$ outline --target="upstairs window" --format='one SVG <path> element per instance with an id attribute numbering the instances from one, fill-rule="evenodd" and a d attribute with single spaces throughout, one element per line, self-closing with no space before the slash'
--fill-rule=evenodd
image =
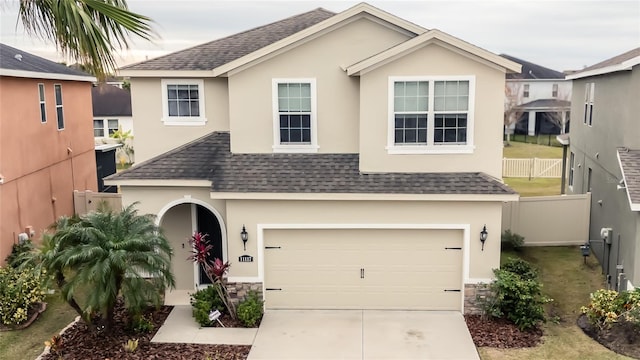
<path id="1" fill-rule="evenodd" d="M 63 130 L 64 128 L 63 102 L 62 101 L 62 88 L 60 84 L 55 84 L 54 86 L 55 100 L 56 107 L 57 125 L 58 130 Z"/>
<path id="2" fill-rule="evenodd" d="M 552 96 L 553 98 L 557 98 L 558 96 L 558 84 L 553 84 L 552 87 Z"/>
<path id="3" fill-rule="evenodd" d="M 585 88 L 585 94 L 584 117 L 584 123 L 592 127 L 593 114 L 593 110 L 595 91 L 595 83 L 586 83 Z"/>
<path id="4" fill-rule="evenodd" d="M 530 85 L 528 84 L 524 84 L 523 87 L 523 98 L 528 98 L 530 95 Z"/>
<path id="5" fill-rule="evenodd" d="M 315 83 L 315 79 L 273 79 L 273 85 L 274 107 L 274 151 L 279 152 L 313 152 L 317 151 L 316 116 Z"/>
<path id="6" fill-rule="evenodd" d="M 387 149 L 389 153 L 396 154 L 450 152 L 460 152 L 467 153 L 472 152 L 472 113 L 474 77 L 441 77 L 417 78 L 391 77 L 390 82 L 390 100 L 389 104 L 390 112 L 389 139 Z"/>
<path id="7" fill-rule="evenodd" d="M 46 118 L 46 113 L 45 92 L 45 88 L 43 83 L 39 83 L 38 85 L 39 97 L 40 113 L 41 117 L 41 123 L 46 123 L 47 119 Z"/>
<path id="8" fill-rule="evenodd" d="M 206 121 L 204 103 L 204 84 L 203 80 L 184 79 L 165 79 L 161 81 L 163 101 L 163 121 L 165 125 L 204 125 Z"/>

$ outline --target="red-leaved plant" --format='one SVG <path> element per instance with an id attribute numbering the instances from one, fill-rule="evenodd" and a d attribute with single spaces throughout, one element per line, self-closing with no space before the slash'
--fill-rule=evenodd
<path id="1" fill-rule="evenodd" d="M 215 287 L 229 314 L 233 319 L 237 319 L 234 303 L 231 301 L 229 293 L 226 287 L 224 276 L 230 266 L 229 262 L 224 263 L 220 258 L 215 258 L 213 262 L 207 259 L 213 246 L 209 242 L 207 238 L 208 234 L 203 234 L 195 231 L 189 240 L 192 250 L 192 254 L 187 258 L 202 267 L 205 273 Z"/>

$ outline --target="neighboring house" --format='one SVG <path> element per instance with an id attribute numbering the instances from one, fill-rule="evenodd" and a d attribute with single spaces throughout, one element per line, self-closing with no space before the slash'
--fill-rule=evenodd
<path id="1" fill-rule="evenodd" d="M 207 281 L 187 259 L 190 253 L 188 238 L 195 231 L 207 233 L 214 244 L 213 255 L 230 262 L 229 283 L 240 294 L 251 288 L 263 291 L 267 309 L 290 308 L 333 309 L 441 309 L 475 312 L 476 286 L 491 281 L 493 268 L 499 268 L 502 202 L 518 200 L 518 195 L 501 182 L 501 134 L 505 72 L 519 72 L 520 65 L 437 30 L 428 30 L 364 3 L 337 14 L 318 9 L 221 39 L 121 69 L 121 74 L 130 78 L 136 129 L 137 165 L 104 181 L 120 187 L 125 205 L 138 200 L 141 211 L 155 214 L 174 250 L 173 265 L 177 287 L 185 293 Z M 479 240 L 484 228 L 487 238 L 484 244 Z"/>
<path id="2" fill-rule="evenodd" d="M 130 131 L 130 135 L 133 136 L 133 123 L 131 105 L 131 95 L 129 91 L 113 85 L 102 83 L 93 87 L 92 92 L 93 116 L 93 126 L 96 145 L 116 143 L 116 140 L 112 139 L 111 135 L 120 129 L 125 132 Z M 134 161 L 132 153 L 128 155 L 121 147 L 117 152 L 117 162 L 131 163 Z M 133 138 L 127 141 L 127 146 L 133 149 Z"/>
<path id="3" fill-rule="evenodd" d="M 11 246 L 24 236 L 38 236 L 60 216 L 74 214 L 73 190 L 96 190 L 97 186 L 95 158 L 91 124 L 91 89 L 94 78 L 87 74 L 33 55 L 0 43 L 0 265 L 11 251 Z"/>
<path id="4" fill-rule="evenodd" d="M 611 287 L 615 289 L 640 287 L 640 102 L 638 97 L 640 93 L 640 47 L 586 68 L 567 77 L 573 81 L 572 111 L 574 119 L 570 135 L 570 145 L 568 187 L 570 193 L 592 193 L 590 236 L 592 248 L 599 259 Z M 602 241 L 602 235 L 607 235 L 606 241 Z"/>
<path id="5" fill-rule="evenodd" d="M 547 134 L 563 134 L 569 131 L 571 101 L 571 81 L 565 80 L 565 74 L 506 54 L 499 55 L 522 65 L 522 73 L 508 73 L 506 77 L 507 86 L 506 93 L 508 105 L 514 107 L 512 112 L 517 118 L 505 132 L 530 135 Z"/>

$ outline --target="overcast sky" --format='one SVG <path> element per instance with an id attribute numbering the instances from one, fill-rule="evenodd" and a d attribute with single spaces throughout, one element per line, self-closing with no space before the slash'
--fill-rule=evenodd
<path id="1" fill-rule="evenodd" d="M 426 1 L 370 1 L 369 4 L 429 29 L 436 28 L 471 43 L 496 53 L 504 53 L 560 71 L 580 69 L 640 46 L 640 0 L 609 1 L 605 0 L 527 1 L 514 0 L 490 1 L 457 1 L 430 0 Z M 119 53 L 118 64 L 123 65 L 193 46 L 320 7 L 335 12 L 340 12 L 358 3 L 358 1 L 246 1 L 195 0 L 128 0 L 130 10 L 153 18 L 159 37 L 153 44 L 135 40 L 131 50 Z M 1 25 L 0 42 L 57 61 L 63 60 L 56 52 L 54 46 L 27 36 L 20 25 L 16 27 L 17 11 L 17 0 L 0 0 L 2 4 L 0 17 Z"/>

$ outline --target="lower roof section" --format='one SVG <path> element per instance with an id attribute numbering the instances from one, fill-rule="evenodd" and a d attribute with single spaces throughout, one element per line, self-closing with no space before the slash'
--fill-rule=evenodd
<path id="1" fill-rule="evenodd" d="M 120 173 L 107 177 L 105 183 L 111 185 L 136 186 L 161 186 L 165 183 L 203 184 L 211 182 L 211 194 L 213 198 L 256 198 L 272 199 L 278 194 L 277 198 L 311 198 L 325 199 L 330 194 L 343 199 L 345 195 L 376 194 L 381 198 L 385 197 L 402 198 L 408 195 L 430 195 L 418 197 L 434 199 L 443 195 L 463 195 L 461 199 L 473 195 L 479 200 L 496 200 L 496 195 L 503 195 L 505 201 L 517 200 L 518 196 L 513 190 L 496 179 L 481 172 L 417 173 L 363 173 L 359 171 L 359 154 L 231 154 L 229 132 L 215 132 L 142 163 Z"/>
<path id="2" fill-rule="evenodd" d="M 618 148 L 617 152 L 619 164 L 621 169 L 626 190 L 631 210 L 634 211 L 640 211 L 640 150 L 634 150 L 626 148 Z"/>

